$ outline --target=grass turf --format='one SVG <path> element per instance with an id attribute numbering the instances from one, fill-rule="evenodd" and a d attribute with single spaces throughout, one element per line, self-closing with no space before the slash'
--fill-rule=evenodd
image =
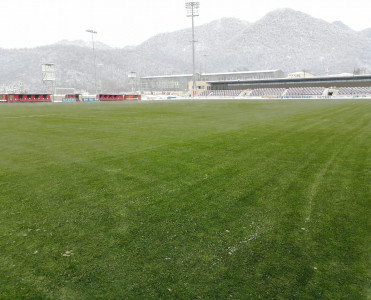
<path id="1" fill-rule="evenodd" d="M 370 295 L 370 214 L 371 150 L 370 101 L 343 100 L 303 101 L 216 101 L 144 103 L 89 103 L 72 104 L 0 105 L 0 299 L 34 298 L 47 299 L 231 299 L 367 299 Z"/>

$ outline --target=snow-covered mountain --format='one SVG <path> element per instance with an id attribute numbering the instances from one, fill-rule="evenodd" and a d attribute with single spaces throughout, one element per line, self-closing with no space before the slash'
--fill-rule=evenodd
<path id="1" fill-rule="evenodd" d="M 236 65 L 246 64 L 253 69 L 260 69 L 277 68 L 289 72 L 305 70 L 318 74 L 323 74 L 328 67 L 332 73 L 349 72 L 356 66 L 371 67 L 371 45 L 370 41 L 361 36 L 355 31 L 332 24 L 291 9 L 279 9 L 268 14 L 260 20 L 248 27 L 245 31 L 229 40 L 224 47 L 225 60 Z M 234 48 L 239 50 L 232 52 L 226 50 Z"/>
<path id="2" fill-rule="evenodd" d="M 371 70 L 371 39 L 369 30 L 357 32 L 340 22 L 329 23 L 291 9 L 280 9 L 270 13 L 255 23 L 250 23 L 232 18 L 226 18 L 196 27 L 197 71 L 219 72 L 243 70 L 280 69 L 287 73 L 304 70 L 319 75 L 324 74 L 327 69 L 333 74 L 346 72 L 351 73 L 356 68 Z M 139 76 L 179 74 L 192 72 L 191 42 L 191 28 L 172 32 L 158 34 L 138 46 L 116 49 L 97 42 L 96 53 L 98 82 L 102 81 L 103 90 L 122 91 L 127 81 L 127 72 L 136 71 Z M 55 63 L 57 70 L 57 86 L 94 90 L 94 69 L 91 42 L 73 41 L 64 41 L 54 45 L 29 49 L 0 49 L 0 86 L 22 81 L 29 90 L 41 90 L 41 63 Z"/>
<path id="3" fill-rule="evenodd" d="M 352 30 L 351 28 L 342 22 L 340 21 L 335 21 L 331 24 L 336 25 L 341 28 L 347 30 Z"/>
<path id="4" fill-rule="evenodd" d="M 90 49 L 92 46 L 92 41 L 76 40 L 62 40 L 58 42 L 57 41 L 56 45 L 71 46 L 89 47 Z M 94 43 L 94 47 L 97 49 L 99 49 L 106 50 L 111 49 L 113 48 L 99 41 L 95 41 Z"/>
<path id="5" fill-rule="evenodd" d="M 371 40 L 371 28 L 369 28 L 364 30 L 363 30 L 359 32 L 363 37 L 370 38 Z"/>

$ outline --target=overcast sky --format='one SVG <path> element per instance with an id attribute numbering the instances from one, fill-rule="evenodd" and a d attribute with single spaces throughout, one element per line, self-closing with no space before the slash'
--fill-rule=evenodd
<path id="1" fill-rule="evenodd" d="M 97 39 L 113 47 L 123 47 L 129 45 L 137 45 L 156 34 L 190 27 L 191 22 L 190 18 L 186 18 L 185 1 L 181 0 L 55 0 L 0 0 L 0 48 L 16 48 L 40 46 L 54 43 L 63 39 L 74 40 L 89 40 L 90 36 L 84 30 L 93 29 L 98 32 Z M 371 0 L 230 0 L 200 0 L 200 15 L 196 20 L 196 26 L 224 17 L 235 17 L 246 21 L 253 22 L 259 19 L 269 12 L 278 8 L 290 8 L 307 13 L 312 16 L 331 22 L 340 20 L 355 30 L 360 30 L 371 27 Z"/>

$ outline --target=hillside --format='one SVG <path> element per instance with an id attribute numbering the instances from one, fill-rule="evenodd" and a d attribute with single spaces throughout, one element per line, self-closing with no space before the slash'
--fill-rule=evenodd
<path id="1" fill-rule="evenodd" d="M 355 32 L 315 18 L 300 12 L 289 9 L 282 9 L 270 13 L 260 20 L 252 25 L 239 35 L 230 40 L 225 46 L 226 60 L 230 63 L 234 62 L 235 65 L 247 64 L 251 69 L 262 69 L 275 68 L 282 69 L 287 72 L 306 70 L 316 74 L 323 74 L 328 67 L 331 73 L 339 73 L 345 71 L 352 71 L 355 66 L 371 66 L 371 42 L 360 36 Z M 232 48 L 239 50 L 232 52 L 226 50 Z"/>
<path id="2" fill-rule="evenodd" d="M 286 73 L 304 70 L 317 74 L 324 74 L 326 69 L 333 73 L 353 72 L 354 68 L 371 69 L 371 39 L 368 31 L 356 32 L 340 21 L 332 24 L 291 9 L 280 9 L 270 13 L 255 23 L 250 23 L 232 18 L 226 18 L 196 27 L 197 72 L 218 72 L 242 70 L 281 69 Z M 116 49 L 97 42 L 96 53 L 98 85 L 102 82 L 103 91 L 122 91 L 126 85 L 128 71 L 135 71 L 140 76 L 178 74 L 191 72 L 191 28 L 172 32 L 158 34 L 138 46 Z M 27 90 L 32 91 L 42 90 L 41 77 L 41 63 L 56 63 L 57 73 L 57 86 L 68 87 L 93 91 L 94 81 L 93 53 L 89 42 L 77 41 L 63 41 L 58 44 L 28 49 L 0 49 L 0 88 L 22 82 Z"/>
<path id="3" fill-rule="evenodd" d="M 370 38 L 371 40 L 371 28 L 367 28 L 369 29 L 362 30 L 360 33 L 363 37 Z"/>

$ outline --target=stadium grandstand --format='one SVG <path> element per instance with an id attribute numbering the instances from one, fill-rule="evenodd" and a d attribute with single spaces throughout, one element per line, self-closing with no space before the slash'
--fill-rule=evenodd
<path id="1" fill-rule="evenodd" d="M 215 95 L 222 95 L 231 96 L 237 93 L 239 97 L 258 97 L 281 98 L 302 98 L 355 97 L 371 97 L 371 75 L 359 75 L 355 76 L 332 76 L 304 78 L 285 78 L 254 80 L 239 80 L 217 81 L 211 81 L 207 82 L 207 90 L 200 93 L 200 97 L 211 97 Z"/>
<path id="2" fill-rule="evenodd" d="M 236 72 L 196 74 L 197 97 L 206 98 L 233 98 L 238 97 L 249 98 L 309 98 L 348 97 L 371 97 L 371 75 L 358 75 L 346 74 L 320 77 L 306 76 L 294 77 L 296 76 L 285 77 L 285 74 L 280 70 L 268 70 L 264 71 L 252 71 Z M 141 89 L 144 95 L 175 95 L 182 96 L 191 94 L 192 86 L 192 74 L 184 74 L 182 75 L 155 76 L 141 77 Z"/>

